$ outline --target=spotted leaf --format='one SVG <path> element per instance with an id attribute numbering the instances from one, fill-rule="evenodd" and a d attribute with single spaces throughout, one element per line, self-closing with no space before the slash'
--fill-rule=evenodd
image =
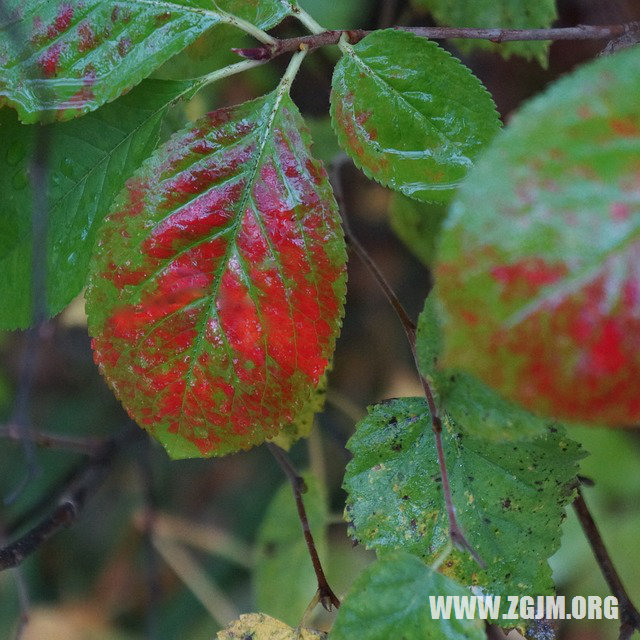
<path id="1" fill-rule="evenodd" d="M 138 83 L 167 60 L 190 44 L 201 34 L 217 24 L 235 22 L 224 8 L 260 27 L 267 28 L 277 23 L 292 10 L 292 0 L 223 0 L 216 5 L 208 0 L 119 0 L 112 2 L 101 0 L 8 0 L 0 17 L 0 105 L 4 102 L 16 108 L 22 121 L 26 123 L 70 119 L 112 100 Z"/>
<path id="2" fill-rule="evenodd" d="M 468 370 L 512 400 L 538 413 L 562 419 L 621 425 L 640 422 L 640 399 L 636 382 L 640 376 L 640 90 L 635 80 L 640 72 L 640 51 L 637 47 L 597 60 L 560 81 L 523 108 L 474 168 L 451 210 L 441 238 L 436 276 L 437 290 L 443 312 L 444 345 L 443 364 Z"/>
<path id="3" fill-rule="evenodd" d="M 355 46 L 345 45 L 345 53 L 336 66 L 332 80 L 331 109 L 332 121 L 341 145 L 366 175 L 406 195 L 422 201 L 447 201 L 466 174 L 476 153 L 492 138 L 499 128 L 499 120 L 491 97 L 477 78 L 463 65 L 435 43 L 406 32 L 384 30 L 372 33 Z"/>
<path id="4" fill-rule="evenodd" d="M 282 86 L 271 94 L 236 107 L 214 111 L 168 141 L 127 184 L 102 229 L 86 298 L 96 362 L 131 416 L 163 443 L 172 457 L 220 455 L 254 445 L 275 435 L 305 407 L 325 371 L 339 328 L 345 290 L 345 248 L 337 208 L 323 166 L 310 155 L 310 140 L 300 114 Z"/>
<path id="5" fill-rule="evenodd" d="M 325 640 L 327 634 L 304 627 L 292 628 L 278 620 L 262 613 L 253 613 L 242 615 L 217 634 L 217 640 Z"/>
<path id="6" fill-rule="evenodd" d="M 560 524 L 564 516 L 564 506 L 570 502 L 578 470 L 577 462 L 582 456 L 579 445 L 567 439 L 560 428 L 551 427 L 541 436 L 518 442 L 491 442 L 472 434 L 445 411 L 443 418 L 443 445 L 453 499 L 459 522 L 471 544 L 488 566 L 483 571 L 465 551 L 453 550 L 442 566 L 442 571 L 466 585 L 478 585 L 494 595 L 524 594 L 533 595 L 552 592 L 553 584 L 547 560 L 560 545 Z M 346 512 L 351 534 L 362 543 L 377 550 L 403 549 L 432 563 L 442 553 L 449 540 L 448 523 L 429 409 L 425 398 L 401 398 L 369 408 L 369 414 L 359 424 L 348 445 L 354 456 L 347 467 L 344 486 L 348 493 Z"/>

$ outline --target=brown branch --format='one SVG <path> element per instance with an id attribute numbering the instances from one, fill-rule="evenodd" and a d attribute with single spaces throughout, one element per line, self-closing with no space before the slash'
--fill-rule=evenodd
<path id="1" fill-rule="evenodd" d="M 616 597 L 621 608 L 619 640 L 626 640 L 632 636 L 635 630 L 640 631 L 640 613 L 632 602 L 613 563 L 597 526 L 590 512 L 579 487 L 578 494 L 573 504 L 574 508 L 583 530 L 588 540 L 601 571 L 612 593 Z"/>
<path id="2" fill-rule="evenodd" d="M 20 565 L 24 559 L 30 555 L 60 530 L 70 525 L 78 516 L 82 510 L 87 499 L 100 485 L 105 478 L 116 455 L 125 444 L 138 436 L 137 432 L 131 432 L 122 437 L 107 441 L 98 455 L 86 460 L 81 473 L 75 474 L 73 483 L 69 485 L 52 512 L 45 518 L 17 540 L 6 546 L 0 548 L 0 571 Z"/>
<path id="3" fill-rule="evenodd" d="M 318 599 L 326 610 L 330 611 L 332 607 L 340 608 L 340 601 L 331 588 L 324 573 L 310 528 L 301 493 L 306 491 L 305 481 L 296 471 L 284 450 L 273 443 L 267 442 L 267 446 L 291 483 L 295 501 L 305 540 L 316 576 L 318 588 L 317 593 Z"/>
<path id="4" fill-rule="evenodd" d="M 23 432 L 18 425 L 12 423 L 4 426 L 0 427 L 0 438 L 6 438 L 12 440 L 19 441 L 26 438 L 38 446 L 45 448 L 59 449 L 71 451 L 91 456 L 99 452 L 105 441 L 101 438 L 85 437 L 76 437 L 54 434 L 50 434 L 45 432 L 29 429 Z"/>
<path id="5" fill-rule="evenodd" d="M 391 304 L 403 327 L 410 346 L 420 381 L 430 410 L 440 472 L 442 480 L 443 493 L 449 524 L 449 531 L 452 542 L 460 549 L 467 550 L 481 567 L 485 568 L 486 564 L 466 538 L 462 529 L 457 520 L 455 507 L 453 503 L 448 473 L 442 440 L 442 424 L 435 401 L 433 392 L 427 379 L 421 374 L 416 349 L 416 325 L 409 317 L 402 304 L 378 267 L 354 235 L 349 224 L 345 208 L 340 170 L 346 160 L 346 156 L 338 156 L 331 167 L 331 180 L 338 205 L 341 212 L 345 237 L 350 247 L 369 270 Z"/>
<path id="6" fill-rule="evenodd" d="M 398 30 L 410 32 L 418 36 L 433 39 L 443 39 L 456 38 L 489 40 L 496 43 L 511 41 L 610 40 L 635 32 L 640 32 L 640 21 L 613 25 L 579 25 L 571 27 L 540 29 L 488 29 L 445 27 L 392 27 Z M 263 45 L 253 48 L 233 49 L 238 55 L 255 60 L 270 60 L 284 53 L 298 51 L 304 45 L 310 50 L 337 44 L 344 33 L 348 43 L 355 44 L 373 31 L 355 28 L 354 30 L 329 30 L 316 34 L 279 40 L 273 45 Z"/>

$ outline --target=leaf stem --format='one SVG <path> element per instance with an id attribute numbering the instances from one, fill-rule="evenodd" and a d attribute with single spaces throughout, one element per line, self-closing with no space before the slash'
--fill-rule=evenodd
<path id="1" fill-rule="evenodd" d="M 632 602 L 612 561 L 599 530 L 585 501 L 580 487 L 577 488 L 577 496 L 573 503 L 574 508 L 582 528 L 588 540 L 601 571 L 612 593 L 616 597 L 621 608 L 619 640 L 625 640 L 631 637 L 636 629 L 640 632 L 640 613 Z"/>
<path id="2" fill-rule="evenodd" d="M 278 42 L 275 38 L 267 33 L 263 30 L 249 22 L 239 17 L 218 8 L 215 2 L 214 3 L 215 8 L 221 19 L 221 22 L 234 26 L 250 35 L 260 42 L 273 46 Z"/>
<path id="3" fill-rule="evenodd" d="M 453 503 L 448 473 L 442 440 L 442 422 L 439 416 L 433 393 L 428 381 L 420 372 L 416 349 L 416 327 L 382 273 L 370 256 L 353 234 L 347 219 L 340 175 L 340 169 L 346 160 L 346 156 L 338 156 L 331 169 L 332 182 L 336 199 L 342 214 L 345 237 L 349 245 L 369 270 L 391 304 L 403 327 L 408 341 L 429 408 L 432 420 L 432 428 L 434 435 L 445 503 L 449 524 L 449 528 L 451 540 L 456 547 L 467 550 L 480 566 L 484 568 L 486 564 L 467 540 L 457 520 L 455 507 Z"/>
<path id="4" fill-rule="evenodd" d="M 198 89 L 214 82 L 261 65 L 267 61 L 261 60 L 243 60 L 243 61 L 229 65 L 198 78 L 199 83 L 201 83 Z"/>
<path id="5" fill-rule="evenodd" d="M 322 33 L 327 30 L 319 24 L 314 18 L 303 9 L 298 6 L 293 10 L 293 12 L 296 18 L 313 34 L 318 34 Z"/>
<path id="6" fill-rule="evenodd" d="M 548 41 L 611 40 L 627 34 L 637 34 L 640 38 L 640 22 L 630 22 L 612 25 L 579 25 L 572 27 L 541 29 L 503 29 L 497 28 L 489 29 L 446 27 L 412 27 L 396 26 L 391 28 L 412 33 L 416 36 L 439 40 L 452 38 L 488 40 L 495 43 L 514 41 Z M 275 44 L 266 44 L 260 47 L 235 50 L 241 56 L 256 60 L 269 60 L 287 52 L 298 50 L 303 43 L 311 51 L 321 47 L 338 44 L 343 35 L 347 44 L 355 44 L 374 31 L 362 29 L 314 31 L 307 25 L 313 32 L 312 35 L 276 40 Z"/>
<path id="7" fill-rule="evenodd" d="M 273 443 L 267 441 L 266 445 L 284 472 L 291 484 L 294 497 L 305 540 L 316 576 L 318 588 L 317 592 L 318 598 L 325 609 L 329 611 L 334 607 L 339 609 L 340 601 L 334 593 L 327 580 L 321 564 L 311 531 L 303 501 L 302 495 L 306 490 L 304 480 L 294 468 L 285 451 Z"/>

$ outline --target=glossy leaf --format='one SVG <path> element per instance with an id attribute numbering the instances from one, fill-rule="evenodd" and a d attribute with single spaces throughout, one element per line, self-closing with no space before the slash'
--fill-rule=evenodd
<path id="1" fill-rule="evenodd" d="M 287 482 L 280 488 L 271 501 L 258 531 L 255 570 L 253 576 L 257 607 L 263 611 L 293 625 L 298 624 L 317 589 L 317 581 L 309 556 L 290 483 Z M 322 560 L 326 560 L 326 529 L 328 516 L 323 489 L 311 474 L 303 474 L 308 491 L 302 496 L 316 547 Z"/>
<path id="2" fill-rule="evenodd" d="M 549 28 L 557 18 L 555 0 L 519 0 L 515 2 L 508 0 L 414 0 L 415 4 L 430 11 L 438 22 L 444 25 L 456 27 L 522 29 Z M 530 59 L 535 58 L 542 66 L 547 67 L 549 45 L 549 41 L 533 41 L 494 43 L 487 40 L 457 40 L 456 43 L 463 52 L 478 48 L 497 51 L 507 58 L 514 54 Z"/>
<path id="3" fill-rule="evenodd" d="M 436 278 L 442 308 L 445 343 L 443 364 L 469 370 L 508 398 L 542 414 L 559 418 L 617 425 L 640 422 L 640 399 L 635 382 L 640 376 L 640 196 L 637 159 L 640 155 L 640 89 L 634 79 L 640 72 L 640 49 L 634 48 L 597 60 L 558 82 L 522 110 L 482 158 L 467 181 L 452 209 L 442 234 Z"/>
<path id="4" fill-rule="evenodd" d="M 331 106 L 332 121 L 342 147 L 368 176 L 415 199 L 425 201 L 447 201 L 466 174 L 476 154 L 499 130 L 499 122 L 493 101 L 478 79 L 463 65 L 435 43 L 406 32 L 391 30 L 373 32 L 355 46 L 345 45 L 347 51 L 335 67 L 332 83 Z"/>
<path id="5" fill-rule="evenodd" d="M 430 378 L 437 393 L 441 409 L 445 411 L 457 422 L 465 425 L 468 432 L 488 440 L 515 440 L 534 437 L 541 434 L 550 427 L 556 426 L 556 421 L 540 417 L 507 400 L 474 376 L 464 371 L 438 366 L 442 348 L 442 335 L 435 297 L 432 292 L 428 297 L 419 319 L 416 337 L 416 346 L 421 373 Z"/>
<path id="6" fill-rule="evenodd" d="M 84 286 L 97 230 L 113 199 L 126 180 L 151 152 L 157 143 L 159 128 L 169 102 L 190 91 L 189 83 L 149 81 L 96 113 L 76 121 L 48 126 L 49 155 L 47 228 L 48 236 L 46 250 L 46 308 L 48 315 L 56 315 Z M 14 112 L 3 108 L 0 112 L 0 189 L 4 195 L 4 210 L 0 218 L 0 266 L 3 276 L 0 282 L 0 329 L 26 328 L 32 322 L 32 224 L 33 196 L 29 180 L 36 129 L 18 123 Z"/>
<path id="7" fill-rule="evenodd" d="M 6 103 L 16 108 L 23 122 L 66 120 L 95 109 L 131 88 L 213 26 L 230 20 L 227 14 L 219 10 L 208 0 L 118 0 L 112 3 L 101 0 L 7 0 L 6 17 L 0 24 L 0 104 Z M 291 4 L 286 0 L 224 0 L 220 5 L 261 27 L 267 28 L 274 25 L 290 12 Z"/>
<path id="8" fill-rule="evenodd" d="M 337 208 L 323 166 L 310 155 L 310 141 L 299 113 L 282 86 L 269 95 L 236 107 L 214 111 L 163 145 L 131 180 L 119 197 L 102 231 L 86 299 L 97 364 L 132 417 L 162 442 L 172 457 L 221 455 L 257 444 L 273 436 L 300 414 L 325 370 L 339 329 L 345 291 L 345 248 Z"/>
<path id="9" fill-rule="evenodd" d="M 416 257 L 426 266 L 431 266 L 435 260 L 436 245 L 439 233 L 447 214 L 446 207 L 439 205 L 419 202 L 395 192 L 390 200 L 389 211 L 390 223 L 393 230 Z"/>
<path id="10" fill-rule="evenodd" d="M 421 561 L 408 553 L 396 552 L 386 554 L 368 568 L 357 578 L 339 610 L 335 623 L 328 640 L 388 640 L 395 638 L 406 640 L 442 639 L 451 640 L 483 640 L 486 636 L 480 620 L 432 619 L 429 596 L 469 596 L 468 590 L 429 568 Z"/>
<path id="11" fill-rule="evenodd" d="M 491 442 L 475 436 L 445 412 L 443 418 L 443 444 L 453 499 L 459 521 L 471 544 L 488 566 L 483 571 L 468 554 L 454 549 L 443 564 L 444 572 L 465 584 L 481 586 L 495 595 L 542 594 L 552 591 L 553 585 L 547 560 L 560 545 L 560 524 L 564 516 L 564 506 L 571 501 L 578 468 L 576 463 L 582 456 L 579 445 L 569 440 L 559 428 L 550 428 L 543 436 L 523 442 Z M 417 398 L 402 398 L 371 407 L 347 445 L 355 456 L 346 469 L 345 486 L 348 493 L 346 516 L 351 524 L 351 534 L 367 546 L 377 549 L 402 549 L 432 562 L 449 542 L 448 525 L 430 416 L 426 400 Z"/>
<path id="12" fill-rule="evenodd" d="M 242 614 L 239 619 L 230 624 L 227 628 L 217 633 L 217 640 L 322 640 L 327 637 L 324 633 L 305 628 L 298 628 L 294 629 L 276 619 L 261 613 Z"/>

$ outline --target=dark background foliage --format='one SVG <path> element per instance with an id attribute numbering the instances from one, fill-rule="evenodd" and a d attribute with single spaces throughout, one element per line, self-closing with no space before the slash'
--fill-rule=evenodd
<path id="1" fill-rule="evenodd" d="M 129 639 L 148 637 L 160 640 L 211 638 L 219 627 L 210 610 L 223 611 L 229 600 L 240 612 L 255 609 L 250 571 L 224 558 L 224 542 L 216 532 L 226 532 L 248 557 L 266 507 L 284 478 L 265 447 L 219 459 L 171 462 L 157 444 L 145 437 L 134 438 L 115 459 L 105 482 L 90 497 L 78 521 L 39 549 L 20 569 L 0 573 L 0 638 L 12 638 L 20 613 L 20 591 L 28 601 L 32 620 L 24 637 L 34 640 Z M 319 417 L 313 438 L 295 446 L 291 454 L 298 465 L 319 471 L 325 480 L 331 513 L 341 514 L 344 494 L 340 487 L 347 455 L 344 445 L 367 404 L 389 397 L 421 394 L 401 328 L 374 281 L 355 257 L 349 263 L 349 288 L 346 316 L 330 379 L 327 408 Z M 38 338 L 38 358 L 34 363 L 29 419 L 34 428 L 54 434 L 100 438 L 132 428 L 92 361 L 81 298 L 62 314 L 45 325 Z M 640 524 L 640 476 L 637 472 L 640 446 L 637 432 L 582 430 L 572 433 L 593 455 L 584 463 L 584 473 L 597 481 L 587 492 L 595 515 L 631 595 L 640 594 L 640 550 L 636 542 Z M 348 165 L 344 173 L 347 209 L 355 231 L 413 316 L 417 316 L 430 285 L 429 273 L 389 228 L 390 194 Z M 0 497 L 9 496 L 32 467 L 33 474 L 13 504 L 0 507 L 0 528 L 11 538 L 32 525 L 53 506 L 57 490 L 84 458 L 78 453 L 40 447 L 30 463 L 20 444 L 4 436 L 0 441 Z M 600 53 L 602 42 L 554 42 L 547 69 L 515 57 L 507 61 L 494 53 L 478 52 L 462 57 L 491 91 L 505 122 L 520 104 L 560 75 Z M 183 519 L 171 529 L 176 537 L 193 530 L 191 522 L 203 525 L 216 552 L 189 551 L 209 586 L 199 598 L 152 548 L 146 529 L 145 514 L 151 509 Z M 310 121 L 317 152 L 327 162 L 339 151 L 327 120 L 329 87 L 336 52 L 327 48 L 309 57 L 293 88 L 292 96 Z M 302 3 L 326 26 L 374 28 L 391 24 L 433 25 L 430 16 L 404 1 L 351 0 L 347 2 L 308 0 Z M 190 103 L 173 108 L 164 135 L 200 113 L 251 98 L 274 86 L 287 61 L 279 58 L 270 65 L 208 88 Z M 607 595 L 607 589 L 572 514 L 564 525 L 563 548 L 552 560 L 561 593 Z M 558 26 L 617 23 L 640 19 L 640 7 L 635 0 L 560 0 Z M 344 526 L 337 521 L 329 527 L 328 575 L 341 593 L 370 556 L 359 548 L 352 549 Z M 25 334 L 18 332 L 0 336 L 0 411 L 5 422 L 12 413 L 19 382 L 19 362 L 25 346 Z M 615 622 L 566 624 L 560 638 L 610 638 L 616 634 Z M 296 23 L 285 21 L 275 32 L 282 37 L 299 32 Z M 192 55 L 204 57 L 206 44 L 195 43 Z M 286 591 L 290 585 L 274 582 L 272 590 Z"/>

